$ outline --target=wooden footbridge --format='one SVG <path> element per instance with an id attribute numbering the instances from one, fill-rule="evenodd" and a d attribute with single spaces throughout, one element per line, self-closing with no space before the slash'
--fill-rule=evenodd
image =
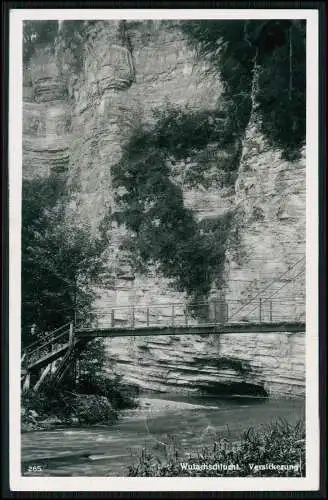
<path id="1" fill-rule="evenodd" d="M 96 338 L 126 337 L 170 335 L 202 335 L 231 333 L 278 332 L 305 332 L 305 321 L 301 314 L 296 321 L 290 321 L 290 310 L 298 306 L 299 311 L 303 304 L 294 302 L 260 299 L 247 303 L 248 315 L 242 314 L 246 306 L 239 301 L 232 301 L 228 303 L 221 301 L 215 301 L 211 303 L 198 303 L 188 310 L 185 303 L 177 303 L 148 306 L 133 306 L 112 308 L 108 310 L 97 309 L 91 316 L 76 324 L 68 323 L 42 337 L 31 344 L 24 350 L 22 360 L 22 380 L 23 388 L 33 387 L 36 391 L 49 374 L 54 381 L 60 381 L 66 371 L 79 356 L 86 344 Z M 282 310 L 286 310 L 286 314 L 281 314 Z"/>
<path id="2" fill-rule="evenodd" d="M 211 300 L 190 305 L 183 303 L 137 305 L 116 307 L 104 306 L 94 310 L 90 316 L 81 318 L 73 323 L 68 323 L 49 333 L 43 335 L 24 350 L 22 357 L 22 388 L 33 387 L 36 391 L 47 377 L 51 376 L 53 382 L 60 381 L 66 371 L 79 356 L 86 344 L 96 338 L 126 337 L 172 335 L 202 335 L 231 333 L 280 332 L 305 332 L 305 299 L 289 299 L 278 295 L 288 282 L 293 284 L 299 277 L 304 276 L 305 258 L 303 257 L 247 301 L 235 300 L 227 301 L 221 300 Z"/>

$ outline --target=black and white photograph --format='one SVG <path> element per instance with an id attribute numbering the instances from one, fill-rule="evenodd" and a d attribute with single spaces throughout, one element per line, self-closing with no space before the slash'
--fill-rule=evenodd
<path id="1" fill-rule="evenodd" d="M 11 56 L 9 185 L 10 191 L 10 395 L 11 482 L 26 490 L 116 490 L 135 489 L 262 490 L 270 490 L 309 490 L 318 484 L 319 461 L 317 281 L 318 97 L 318 22 L 316 10 L 219 10 L 209 13 L 131 10 L 117 11 L 19 9 L 12 11 Z"/>

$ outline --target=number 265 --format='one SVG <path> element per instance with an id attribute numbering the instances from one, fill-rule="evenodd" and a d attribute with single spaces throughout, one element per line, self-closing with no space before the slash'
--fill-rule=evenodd
<path id="1" fill-rule="evenodd" d="M 41 472 L 42 470 L 42 466 L 40 465 L 30 465 L 28 468 L 28 472 Z"/>

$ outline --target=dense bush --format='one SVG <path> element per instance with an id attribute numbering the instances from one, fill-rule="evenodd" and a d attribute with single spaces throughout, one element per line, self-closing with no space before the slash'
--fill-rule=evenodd
<path id="1" fill-rule="evenodd" d="M 112 378 L 100 377 L 92 377 L 83 375 L 80 379 L 75 389 L 80 393 L 104 397 L 108 399 L 115 409 L 121 409 L 135 407 L 135 398 L 138 394 L 138 386 L 134 386 L 130 384 L 123 384 L 119 375 Z"/>
<path id="2" fill-rule="evenodd" d="M 74 395 L 74 400 L 71 409 L 72 412 L 80 424 L 85 425 L 89 425 L 101 423 L 110 423 L 117 418 L 117 412 L 113 408 L 109 400 L 104 396 L 89 394 Z"/>
<path id="3" fill-rule="evenodd" d="M 85 373 L 78 383 L 74 384 L 72 378 L 68 377 L 59 384 L 54 384 L 52 380 L 45 381 L 38 391 L 28 390 L 22 392 L 21 403 L 22 410 L 21 419 L 23 430 L 30 430 L 34 428 L 41 428 L 45 425 L 53 423 L 65 425 L 77 424 L 82 425 L 89 425 L 103 423 L 111 423 L 117 419 L 119 411 L 125 408 L 132 408 L 136 406 L 137 387 L 122 383 L 119 377 L 110 378 L 103 375 L 96 378 Z"/>
<path id="4" fill-rule="evenodd" d="M 282 419 L 258 429 L 251 428 L 241 436 L 240 442 L 236 444 L 226 444 L 224 440 L 219 439 L 211 446 L 205 447 L 200 451 L 190 453 L 186 456 L 177 449 L 170 449 L 167 453 L 167 458 L 164 462 L 148 449 L 142 449 L 137 462 L 128 469 L 128 476 L 167 476 L 171 477 L 180 476 L 244 477 L 248 476 L 263 477 L 273 476 L 298 477 L 305 476 L 305 429 L 304 422 L 300 421 L 294 426 Z M 262 470 L 255 466 L 264 464 L 289 465 L 291 470 Z M 227 470 L 215 470 L 214 464 L 239 465 L 239 471 L 232 467 Z M 209 466 L 206 470 L 202 469 L 202 464 Z"/>

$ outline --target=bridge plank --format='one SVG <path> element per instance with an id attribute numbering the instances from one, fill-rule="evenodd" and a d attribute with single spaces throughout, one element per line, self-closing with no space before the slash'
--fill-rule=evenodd
<path id="1" fill-rule="evenodd" d="M 76 329 L 75 333 L 77 337 L 82 338 L 111 337 L 138 336 L 180 335 L 194 335 L 209 334 L 232 333 L 262 333 L 305 332 L 306 327 L 304 322 L 283 322 L 279 323 L 230 323 L 221 325 L 209 324 L 187 326 L 159 326 L 139 327 L 131 328 L 132 327 L 110 328 Z"/>

